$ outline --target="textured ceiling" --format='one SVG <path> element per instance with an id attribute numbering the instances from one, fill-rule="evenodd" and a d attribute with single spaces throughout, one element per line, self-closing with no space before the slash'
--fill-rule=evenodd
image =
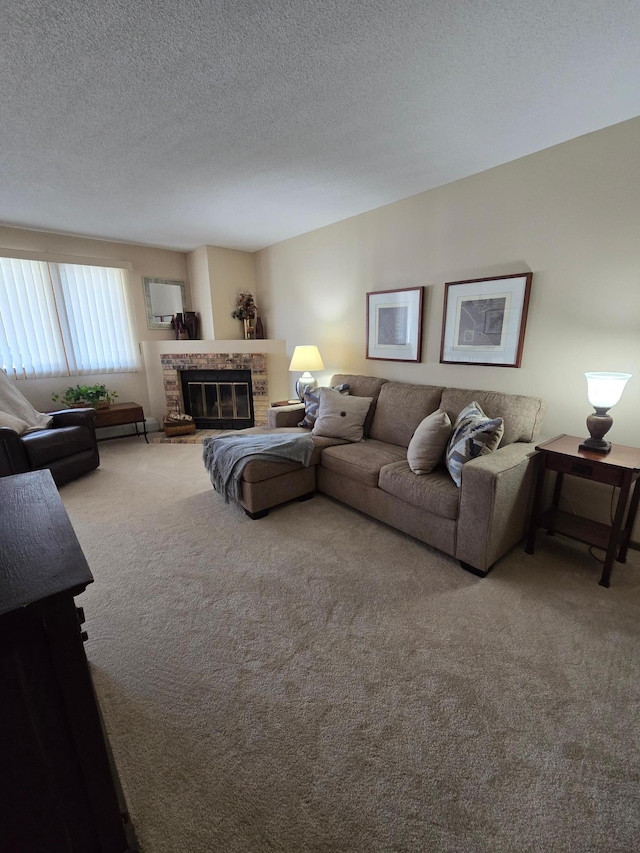
<path id="1" fill-rule="evenodd" d="M 634 0 L 308 0 L 140 0 L 4 0 L 0 26 L 0 223 L 185 249 L 207 244 L 253 250 L 494 166 L 640 114 L 640 2 Z"/>

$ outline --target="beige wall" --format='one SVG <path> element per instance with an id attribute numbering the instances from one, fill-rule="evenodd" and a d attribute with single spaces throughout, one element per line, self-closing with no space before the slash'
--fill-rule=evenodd
<path id="1" fill-rule="evenodd" d="M 548 437 L 562 432 L 584 436 L 588 406 L 584 371 L 624 371 L 634 374 L 613 413 L 614 423 L 610 437 L 621 444 L 640 445 L 640 391 L 640 118 L 569 142 L 494 169 L 270 247 L 256 254 L 257 284 L 271 337 L 286 339 L 289 355 L 297 344 L 318 344 L 327 369 L 321 380 L 338 371 L 365 373 L 392 379 L 541 395 L 550 407 L 543 430 Z M 438 364 L 445 282 L 532 270 L 533 286 L 521 369 Z M 365 292 L 425 285 L 423 356 L 420 365 L 365 360 Z"/>
<path id="2" fill-rule="evenodd" d="M 212 246 L 201 246 L 189 253 L 187 257 L 190 275 L 193 309 L 201 313 L 201 338 L 209 340 L 234 340 L 243 339 L 244 333 L 242 322 L 230 316 L 236 305 L 237 295 L 242 291 L 248 291 L 256 296 L 255 265 L 253 253 Z"/>
<path id="3" fill-rule="evenodd" d="M 207 246 L 207 250 L 211 287 L 215 337 L 216 340 L 230 340 L 241 339 L 244 335 L 242 322 L 232 317 L 231 313 L 235 309 L 238 293 L 246 291 L 252 292 L 259 306 L 259 299 L 256 293 L 255 266 L 254 255 L 247 252 L 211 246 Z"/>
<path id="4" fill-rule="evenodd" d="M 152 340 L 170 340 L 174 333 L 147 329 L 147 325 L 142 282 L 144 276 L 173 279 L 185 281 L 188 302 L 190 297 L 186 257 L 185 253 L 132 244 L 121 243 L 0 226 L 0 249 L 67 255 L 77 257 L 79 263 L 90 263 L 92 258 L 110 259 L 128 262 L 132 265 L 129 278 L 139 341 Z M 144 406 L 148 406 L 148 389 L 144 372 L 121 374 L 103 374 L 91 376 L 19 380 L 18 387 L 37 409 L 50 409 L 54 407 L 50 397 L 54 392 L 58 393 L 71 385 L 100 382 L 118 393 L 120 401 L 134 400 Z"/>

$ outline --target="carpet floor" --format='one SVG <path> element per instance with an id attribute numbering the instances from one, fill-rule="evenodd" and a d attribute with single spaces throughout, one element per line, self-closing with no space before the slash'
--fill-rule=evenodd
<path id="1" fill-rule="evenodd" d="M 321 495 L 274 510 L 257 522 L 213 492 L 201 462 L 201 447 L 187 444 L 149 444 L 131 440 L 101 443 L 102 468 L 60 489 L 63 500 L 96 580 L 78 600 L 86 612 L 89 637 L 86 649 L 129 808 L 143 853 L 355 853 L 449 851 L 634 851 L 640 848 L 640 555 L 633 551 L 626 566 L 616 564 L 609 590 L 598 586 L 601 567 L 580 544 L 541 535 L 535 556 L 513 548 L 484 580 L 463 572 L 456 561 Z"/>

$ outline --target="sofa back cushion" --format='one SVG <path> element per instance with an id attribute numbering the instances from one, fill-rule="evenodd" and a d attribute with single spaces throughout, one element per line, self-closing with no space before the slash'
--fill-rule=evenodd
<path id="1" fill-rule="evenodd" d="M 488 418 L 502 418 L 504 422 L 504 432 L 501 447 L 518 441 L 531 442 L 537 440 L 546 408 L 546 402 L 540 398 L 497 392 L 447 388 L 443 390 L 440 408 L 447 412 L 453 424 L 461 411 L 473 401 L 477 402 Z"/>
<path id="2" fill-rule="evenodd" d="M 388 380 L 375 377 L 345 374 L 336 374 L 331 378 L 330 385 L 334 386 L 346 383 L 349 385 L 349 396 L 370 397 L 372 400 L 364 425 L 364 437 L 369 438 L 371 426 L 375 413 L 376 405 L 380 390 Z"/>
<path id="3" fill-rule="evenodd" d="M 370 434 L 371 438 L 404 447 L 408 447 L 415 430 L 424 419 L 439 408 L 443 389 L 439 386 L 421 385 L 399 382 L 388 382 L 381 388 Z"/>

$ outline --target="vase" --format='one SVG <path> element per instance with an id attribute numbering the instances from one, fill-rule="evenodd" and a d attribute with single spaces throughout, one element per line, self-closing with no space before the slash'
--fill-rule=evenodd
<path id="1" fill-rule="evenodd" d="M 184 311 L 184 324 L 190 340 L 199 340 L 199 315 L 194 311 Z"/>
<path id="2" fill-rule="evenodd" d="M 177 313 L 174 318 L 174 326 L 175 336 L 176 340 L 188 340 L 189 337 L 187 329 L 184 322 L 183 313 Z"/>
<path id="3" fill-rule="evenodd" d="M 255 339 L 255 328 L 253 325 L 253 319 L 243 319 L 244 340 L 251 340 Z"/>
<path id="4" fill-rule="evenodd" d="M 172 322 L 176 340 L 180 340 L 180 332 L 184 330 L 183 319 L 182 313 L 177 313 L 173 318 Z"/>
<path id="5" fill-rule="evenodd" d="M 263 323 L 261 317 L 256 317 L 255 334 L 256 339 L 261 340 L 265 338 Z"/>

